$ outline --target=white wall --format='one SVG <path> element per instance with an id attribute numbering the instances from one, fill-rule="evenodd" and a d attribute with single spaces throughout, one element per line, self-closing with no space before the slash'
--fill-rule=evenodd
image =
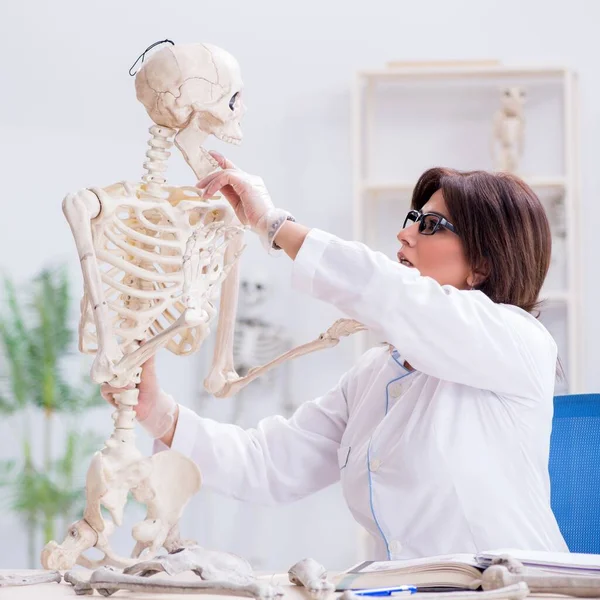
<path id="1" fill-rule="evenodd" d="M 68 261 L 74 273 L 78 296 L 80 281 L 72 239 L 60 209 L 61 198 L 70 190 L 140 177 L 149 123 L 126 72 L 139 54 L 152 42 L 168 37 L 176 42 L 207 41 L 225 47 L 240 60 L 246 85 L 245 143 L 238 149 L 214 143 L 243 168 L 263 175 L 277 204 L 292 211 L 300 221 L 347 237 L 351 235 L 350 87 L 356 69 L 382 66 L 389 60 L 498 58 L 510 64 L 559 64 L 577 69 L 581 78 L 582 157 L 584 220 L 586 375 L 587 390 L 600 390 L 600 376 L 595 369 L 600 320 L 594 308 L 598 300 L 596 219 L 600 217 L 597 199 L 600 187 L 596 145 L 600 132 L 597 23 L 600 19 L 600 4 L 592 0 L 455 0 L 350 2 L 342 0 L 305 0 L 299 3 L 232 0 L 221 2 L 135 0 L 91 2 L 15 0 L 0 7 L 0 57 L 2 72 L 0 123 L 4 139 L 1 151 L 4 217 L 0 218 L 0 268 L 24 280 L 50 261 Z M 308 554 L 337 569 L 355 561 L 356 532 L 336 486 L 295 505 L 273 510 L 247 509 L 204 493 L 186 513 L 185 531 L 205 545 L 253 554 L 249 539 L 256 537 L 257 553 L 271 557 L 259 566 L 282 569 Z M 253 242 L 243 264 L 268 264 L 278 300 L 272 307 L 276 319 L 286 323 L 299 342 L 323 330 L 338 314 L 326 305 L 289 293 L 289 261 L 268 261 Z M 352 344 L 344 343 L 325 356 L 303 358 L 294 368 L 294 392 L 298 401 L 318 395 L 334 384 L 351 362 Z M 180 401 L 194 406 L 199 356 L 185 359 L 161 356 L 159 367 L 164 384 Z M 5 515 L 0 521 L 0 569 L 25 565 L 25 548 L 21 528 Z M 195 183 L 187 166 L 176 156 L 168 176 L 173 183 Z M 11 446 L 0 422 L 0 456 L 9 456 Z M 234 535 L 242 527 L 246 536 Z M 108 411 L 101 418 L 109 422 Z"/>

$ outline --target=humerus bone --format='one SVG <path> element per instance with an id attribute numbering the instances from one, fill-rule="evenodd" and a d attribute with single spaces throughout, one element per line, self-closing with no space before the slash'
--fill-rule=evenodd
<path id="1" fill-rule="evenodd" d="M 534 594 L 556 594 L 577 597 L 600 597 L 600 577 L 585 575 L 566 575 L 550 573 L 541 573 L 526 569 L 519 563 L 511 559 L 510 563 L 505 559 L 500 560 L 505 564 L 494 563 L 486 569 L 481 577 L 481 585 L 484 590 L 495 590 L 524 582 Z"/>
<path id="2" fill-rule="evenodd" d="M 258 600 L 272 600 L 279 596 L 283 596 L 282 590 L 265 582 L 254 581 L 250 583 L 241 584 L 228 581 L 200 581 L 194 582 L 172 581 L 161 579 L 152 579 L 120 573 L 106 569 L 95 570 L 90 579 L 90 587 L 99 591 L 102 595 L 107 596 L 121 590 L 150 593 L 205 594 L 219 594 L 254 597 Z"/>
<path id="3" fill-rule="evenodd" d="M 320 335 L 317 339 L 293 349 L 276 358 L 265 365 L 251 369 L 248 374 L 244 377 L 226 381 L 221 389 L 217 389 L 207 386 L 208 391 L 217 397 L 227 397 L 232 396 L 255 379 L 259 377 L 271 369 L 288 360 L 317 351 L 336 346 L 342 337 L 347 337 L 367 328 L 357 321 L 349 319 L 339 319 L 324 333 Z M 233 346 L 222 350 L 233 355 Z M 209 375 L 207 381 L 211 380 Z"/>
<path id="4" fill-rule="evenodd" d="M 62 579 L 60 572 L 56 571 L 38 571 L 34 573 L 29 573 L 21 575 L 17 574 L 13 575 L 0 575 L 0 587 L 37 585 L 38 584 L 55 582 L 60 583 Z"/>
<path id="5" fill-rule="evenodd" d="M 330 595 L 335 589 L 334 584 L 327 580 L 327 572 L 324 567 L 312 558 L 307 558 L 300 561 L 291 567 L 288 572 L 289 580 L 294 584 L 305 587 L 309 593 L 314 598 L 324 598 Z"/>
<path id="6" fill-rule="evenodd" d="M 72 571 L 67 571 L 64 575 L 65 582 L 70 583 L 73 587 L 76 595 L 93 595 L 93 589 L 90 584 L 89 578 L 82 578 L 79 573 Z"/>
<path id="7" fill-rule="evenodd" d="M 146 578 L 159 573 L 163 573 L 172 576 L 189 571 L 193 572 L 203 581 L 218 582 L 219 586 L 227 585 L 240 586 L 250 586 L 257 582 L 251 566 L 246 560 L 236 555 L 224 552 L 209 550 L 196 545 L 185 548 L 180 548 L 173 550 L 168 554 L 143 561 L 137 561 L 122 572 L 124 576 L 137 576 L 137 579 Z M 65 580 L 73 584 L 77 594 L 91 593 L 93 589 L 91 583 L 92 579 L 83 579 L 75 572 L 68 572 L 65 576 Z M 95 582 L 104 581 L 106 572 L 115 572 L 113 568 L 105 568 L 98 569 L 100 579 Z M 256 587 L 247 589 L 252 590 L 256 591 Z M 146 582 L 148 586 L 153 582 Z"/>

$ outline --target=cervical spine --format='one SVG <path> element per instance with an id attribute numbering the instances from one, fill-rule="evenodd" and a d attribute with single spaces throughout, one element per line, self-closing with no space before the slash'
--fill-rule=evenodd
<path id="1" fill-rule="evenodd" d="M 142 179 L 145 183 L 146 191 L 153 195 L 159 195 L 162 186 L 167 182 L 164 173 L 167 168 L 167 161 L 170 155 L 169 150 L 173 144 L 172 137 L 176 134 L 175 130 L 163 126 L 153 125 L 149 130 L 152 135 L 148 143 L 149 148 L 146 153 L 148 160 L 142 165 L 148 172 L 143 175 Z"/>

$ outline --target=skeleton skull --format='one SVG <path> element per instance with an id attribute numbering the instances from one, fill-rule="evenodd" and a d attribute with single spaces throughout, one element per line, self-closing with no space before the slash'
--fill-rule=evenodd
<path id="1" fill-rule="evenodd" d="M 263 310 L 262 305 L 266 302 L 269 289 L 268 280 L 266 273 L 259 271 L 244 276 L 240 282 L 240 316 L 247 316 L 248 311 L 258 307 L 261 312 Z"/>
<path id="2" fill-rule="evenodd" d="M 198 178 L 202 178 L 219 166 L 201 145 L 210 134 L 223 141 L 238 145 L 242 139 L 240 122 L 246 110 L 241 97 L 243 84 L 238 63 L 232 55 L 214 45 L 193 44 L 167 46 L 153 54 L 136 75 L 135 84 L 137 97 L 144 105 L 150 117 L 156 124 L 177 130 L 175 143 Z"/>
<path id="3" fill-rule="evenodd" d="M 524 90 L 518 87 L 509 87 L 504 89 L 502 96 L 502 109 L 505 115 L 510 116 L 520 116 L 522 113 L 523 104 L 525 103 L 526 95 Z"/>

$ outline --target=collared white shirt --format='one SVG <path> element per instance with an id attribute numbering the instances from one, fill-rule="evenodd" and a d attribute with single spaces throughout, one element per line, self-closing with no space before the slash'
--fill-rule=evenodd
<path id="1" fill-rule="evenodd" d="M 361 322 L 392 345 L 370 349 L 330 392 L 303 404 L 289 420 L 277 415 L 263 420 L 252 430 L 203 418 L 182 406 L 172 448 L 194 459 L 201 469 L 204 486 L 249 502 L 274 503 L 294 501 L 341 479 L 345 499 L 354 517 L 371 534 L 376 548 L 374 559 L 399 559 L 509 547 L 535 550 L 568 551 L 550 507 L 548 464 L 557 346 L 541 323 L 518 307 L 496 304 L 479 291 L 463 291 L 440 284 L 358 243 L 347 242 L 313 228 L 294 261 L 293 282 L 295 289 L 330 303 Z M 405 369 L 404 360 L 416 370 Z"/>

